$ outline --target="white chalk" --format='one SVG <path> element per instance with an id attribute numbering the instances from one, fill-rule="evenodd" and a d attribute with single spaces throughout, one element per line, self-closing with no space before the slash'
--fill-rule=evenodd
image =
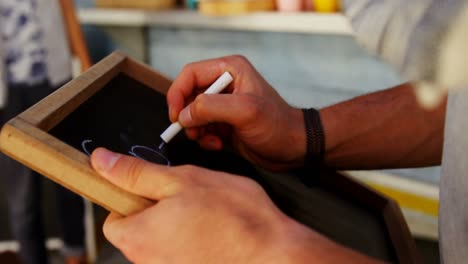
<path id="1" fill-rule="evenodd" d="M 162 140 L 166 143 L 167 143 L 177 134 L 182 130 L 182 127 L 179 122 L 174 122 L 176 123 L 172 123 L 160 136 Z"/>
<path id="2" fill-rule="evenodd" d="M 219 93 L 225 88 L 233 81 L 233 77 L 227 72 L 225 72 L 203 93 L 208 94 L 215 94 Z M 175 122 L 170 125 L 160 136 L 161 138 L 166 144 L 170 142 L 182 129 L 182 127 L 179 122 Z"/>

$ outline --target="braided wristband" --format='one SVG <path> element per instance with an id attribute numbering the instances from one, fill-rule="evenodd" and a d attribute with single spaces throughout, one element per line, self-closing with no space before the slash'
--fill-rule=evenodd
<path id="1" fill-rule="evenodd" d="M 307 146 L 305 160 L 305 168 L 318 169 L 322 166 L 324 160 L 325 148 L 325 138 L 319 112 L 318 110 L 312 108 L 308 109 L 302 109 L 304 116 L 305 125 L 307 141 Z"/>

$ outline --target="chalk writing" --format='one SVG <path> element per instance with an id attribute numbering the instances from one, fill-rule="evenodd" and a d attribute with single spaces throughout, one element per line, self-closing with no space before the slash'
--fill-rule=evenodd
<path id="1" fill-rule="evenodd" d="M 128 154 L 141 159 L 151 162 L 164 165 L 169 165 L 171 164 L 168 158 L 162 153 L 162 149 L 155 150 L 155 149 L 146 146 L 140 145 L 135 145 L 130 147 L 130 150 L 128 150 Z M 91 154 L 96 147 L 92 139 L 86 139 L 82 141 L 81 146 L 84 152 L 89 156 L 91 156 Z"/>

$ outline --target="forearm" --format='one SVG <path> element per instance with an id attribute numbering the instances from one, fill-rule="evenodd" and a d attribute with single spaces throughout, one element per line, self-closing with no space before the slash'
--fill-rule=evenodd
<path id="1" fill-rule="evenodd" d="M 410 84 L 404 84 L 393 88 L 366 95 L 322 109 L 320 113 L 325 133 L 325 163 L 329 166 L 339 169 L 366 169 L 412 167 L 436 165 L 440 164 L 441 160 L 445 114 L 446 100 L 434 110 L 423 110 L 418 104 Z"/>
<path id="2" fill-rule="evenodd" d="M 290 220 L 283 232 L 284 233 L 283 237 L 279 240 L 277 242 L 283 245 L 278 248 L 282 248 L 279 256 L 274 256 L 274 258 L 265 262 L 266 263 L 289 263 L 293 264 L 320 263 L 324 264 L 333 263 L 347 263 L 351 264 L 356 263 L 362 264 L 367 263 L 384 263 L 381 261 L 370 257 L 341 245 L 293 220 Z"/>

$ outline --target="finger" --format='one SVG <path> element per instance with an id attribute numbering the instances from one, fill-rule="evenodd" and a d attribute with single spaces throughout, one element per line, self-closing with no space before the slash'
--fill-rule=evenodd
<path id="1" fill-rule="evenodd" d="M 215 135 L 207 134 L 198 140 L 199 143 L 201 147 L 208 150 L 217 151 L 221 150 L 223 147 L 223 142 L 219 137 Z"/>
<path id="2" fill-rule="evenodd" d="M 196 127 L 192 128 L 189 128 L 185 129 L 186 134 L 188 138 L 192 140 L 196 140 L 199 137 L 200 133 L 200 129 Z"/>
<path id="3" fill-rule="evenodd" d="M 136 247 L 132 245 L 135 241 L 135 237 L 141 233 L 141 230 L 137 230 L 142 224 L 135 225 L 134 223 L 136 219 L 139 214 L 125 217 L 122 217 L 114 213 L 110 213 L 103 225 L 103 231 L 104 235 L 108 241 L 121 251 L 130 261 L 135 262 L 136 260 L 134 251 L 136 250 L 131 249 Z M 130 233 L 133 236 L 129 239 L 128 237 Z"/>
<path id="4" fill-rule="evenodd" d="M 91 154 L 91 162 L 94 169 L 102 176 L 114 184 L 129 192 L 155 200 L 159 200 L 176 194 L 180 191 L 182 184 L 180 178 L 170 173 L 170 167 L 150 163 L 143 160 L 115 153 L 103 148 L 98 148 Z"/>
<path id="5" fill-rule="evenodd" d="M 122 226 L 121 221 L 124 218 L 118 214 L 113 212 L 111 212 L 107 217 L 104 223 L 103 228 L 103 232 L 105 236 L 109 241 L 115 245 L 118 240 L 120 240 L 120 238 L 124 232 L 122 232 L 123 230 Z"/>
<path id="6" fill-rule="evenodd" d="M 205 88 L 215 81 L 225 70 L 222 61 L 214 59 L 216 60 L 211 60 L 188 64 L 181 72 L 169 89 L 167 96 L 167 100 L 169 108 L 170 119 L 173 121 L 177 121 L 177 115 L 184 106 L 188 103 L 187 99 L 193 94 L 198 92 L 195 90 L 201 90 Z"/>
<path id="7" fill-rule="evenodd" d="M 124 218 L 122 216 L 114 212 L 111 212 L 107 217 L 104 223 L 103 228 L 104 235 L 110 240 L 109 238 L 113 238 L 118 237 L 118 236 L 117 232 L 121 229 L 118 225 L 120 224 L 119 220 Z"/>
<path id="8" fill-rule="evenodd" d="M 103 226 L 103 232 L 108 241 L 110 242 L 121 251 L 130 262 L 135 263 L 145 263 L 151 260 L 155 263 L 161 263 L 155 259 L 154 248 L 160 247 L 159 240 L 148 234 L 160 234 L 159 230 L 161 224 L 159 220 L 161 216 L 166 215 L 168 210 L 159 209 L 159 203 L 155 205 L 137 213 L 124 217 L 116 216 L 113 212 L 108 216 Z M 149 243 L 151 243 L 152 247 L 148 247 Z M 162 227 L 163 229 L 168 227 Z"/>
<path id="9" fill-rule="evenodd" d="M 185 128 L 185 132 L 187 137 L 192 140 L 198 140 L 202 138 L 206 135 L 213 135 L 218 137 L 222 140 L 229 140 L 231 132 L 231 128 L 229 125 L 218 123 L 215 124 L 206 126 L 199 127 Z"/>
<path id="10" fill-rule="evenodd" d="M 254 97 L 246 95 L 228 94 L 201 94 L 188 106 L 181 111 L 179 115 L 179 121 L 182 126 L 186 128 L 204 126 L 216 122 L 226 123 L 235 127 L 240 127 L 244 124 L 257 118 L 261 107 L 260 102 L 255 101 Z"/>
<path id="11" fill-rule="evenodd" d="M 167 101 L 169 108 L 169 112 L 171 121 L 176 121 L 179 113 L 187 103 L 187 98 L 198 90 L 202 91 L 210 85 L 220 76 L 226 71 L 230 72 L 233 77 L 237 76 L 240 70 L 243 69 L 242 64 L 248 64 L 247 60 L 240 56 L 230 56 L 221 58 L 202 61 L 189 64 L 183 69 L 171 86 L 167 94 Z"/>

